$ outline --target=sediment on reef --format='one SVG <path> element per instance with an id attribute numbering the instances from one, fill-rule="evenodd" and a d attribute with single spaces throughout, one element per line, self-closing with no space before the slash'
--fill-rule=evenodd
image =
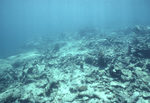
<path id="1" fill-rule="evenodd" d="M 31 50 L 28 52 L 12 56 L 5 59 L 0 59 L 0 102 L 3 103 L 82 103 L 112 103 L 150 103 L 150 77 L 149 79 L 150 73 L 150 26 L 138 26 L 126 29 L 118 30 L 110 32 L 101 32 L 97 30 L 93 29 L 83 29 L 77 32 L 72 33 L 61 33 L 60 37 L 51 39 L 51 37 L 42 38 L 34 40 L 26 45 L 25 48 Z M 62 34 L 64 38 L 61 38 Z"/>

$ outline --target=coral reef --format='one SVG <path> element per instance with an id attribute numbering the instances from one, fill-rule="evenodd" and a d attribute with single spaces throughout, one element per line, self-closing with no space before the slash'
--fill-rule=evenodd
<path id="1" fill-rule="evenodd" d="M 53 38 L 49 37 L 45 38 L 41 38 L 32 45 L 33 42 L 27 43 L 28 51 L 20 54 L 9 57 L 6 59 L 0 59 L 0 103 L 150 103 L 150 77 L 149 79 L 150 72 L 150 27 L 138 26 L 134 27 L 123 30 L 112 31 L 106 32 L 101 33 L 92 29 L 87 29 L 76 32 L 69 33 L 65 32 L 63 34 L 67 38 Z M 80 37 L 76 37 L 80 35 Z"/>

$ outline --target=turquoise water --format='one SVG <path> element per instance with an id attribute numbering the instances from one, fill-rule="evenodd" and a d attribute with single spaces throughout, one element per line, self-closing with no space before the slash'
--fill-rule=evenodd
<path id="1" fill-rule="evenodd" d="M 52 36 L 56 34 L 56 32 L 63 32 L 76 31 L 82 28 L 89 27 L 89 28 L 110 29 L 125 27 L 136 25 L 149 25 L 150 23 L 149 17 L 150 15 L 149 11 L 150 9 L 150 1 L 148 0 L 92 0 L 38 0 L 0 0 L 0 53 L 0 57 L 6 57 L 18 52 L 18 50 L 26 41 L 32 37 L 38 36 L 41 35 L 52 35 Z"/>
<path id="2" fill-rule="evenodd" d="M 0 0 L 0 103 L 149 103 L 150 101 L 150 54 L 150 12 L 150 0 Z"/>

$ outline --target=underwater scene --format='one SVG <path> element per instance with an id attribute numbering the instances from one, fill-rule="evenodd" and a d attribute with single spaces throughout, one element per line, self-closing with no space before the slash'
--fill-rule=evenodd
<path id="1" fill-rule="evenodd" d="M 0 0 L 0 103 L 150 103 L 150 0 Z"/>

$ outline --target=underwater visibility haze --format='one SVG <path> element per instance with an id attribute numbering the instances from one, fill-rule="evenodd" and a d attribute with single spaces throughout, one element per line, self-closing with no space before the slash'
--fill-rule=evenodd
<path id="1" fill-rule="evenodd" d="M 149 0 L 93 0 L 46 0 L 42 1 L 40 0 L 8 0 L 1 0 L 0 3 L 0 42 L 1 52 L 0 50 L 1 57 L 6 57 L 10 55 L 14 53 L 15 50 L 18 50 L 19 47 L 25 43 L 27 39 L 31 38 L 32 36 L 45 35 L 55 35 L 55 34 L 51 32 L 65 32 L 73 30 L 73 31 L 81 29 L 86 27 L 103 29 L 103 28 L 107 29 L 111 29 L 116 28 L 129 26 L 141 24 L 139 25 L 148 25 L 150 22 L 149 18 L 150 14 L 149 12 L 150 8 L 150 4 Z"/>
<path id="2" fill-rule="evenodd" d="M 0 0 L 0 103 L 150 103 L 150 34 L 150 0 Z"/>

